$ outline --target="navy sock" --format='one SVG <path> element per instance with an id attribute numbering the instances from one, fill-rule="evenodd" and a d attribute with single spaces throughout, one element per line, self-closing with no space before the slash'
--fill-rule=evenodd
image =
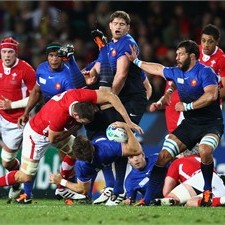
<path id="1" fill-rule="evenodd" d="M 167 167 L 160 167 L 156 165 L 155 165 L 152 170 L 148 185 L 146 191 L 145 195 L 144 196 L 144 201 L 146 205 L 150 205 L 148 204 L 154 199 L 160 196 L 161 195 L 163 186 L 167 171 Z"/>
<path id="2" fill-rule="evenodd" d="M 202 163 L 201 164 L 201 168 L 205 184 L 204 185 L 204 190 L 212 190 L 212 180 L 213 174 L 214 162 L 211 163 L 207 165 Z"/>
<path id="3" fill-rule="evenodd" d="M 127 163 L 128 159 L 125 157 L 122 157 L 118 158 L 115 162 L 115 167 L 116 177 L 115 181 L 114 190 L 113 192 L 116 194 L 120 194 L 124 193 L 124 189 L 123 184 L 124 186 L 124 181 L 126 173 Z"/>
<path id="4" fill-rule="evenodd" d="M 36 176 L 35 176 L 31 179 L 33 180 L 29 182 L 25 182 L 24 185 L 24 193 L 26 193 L 28 198 L 31 198 L 32 194 L 33 187 Z"/>

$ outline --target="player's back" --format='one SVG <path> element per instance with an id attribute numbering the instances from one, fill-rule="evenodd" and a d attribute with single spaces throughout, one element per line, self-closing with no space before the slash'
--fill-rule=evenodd
<path id="1" fill-rule="evenodd" d="M 196 173 L 198 173 L 201 169 L 201 158 L 195 155 L 191 155 L 193 156 L 182 157 L 174 160 L 171 164 L 168 169 L 167 176 L 174 178 L 177 181 L 183 182 L 188 179 Z"/>

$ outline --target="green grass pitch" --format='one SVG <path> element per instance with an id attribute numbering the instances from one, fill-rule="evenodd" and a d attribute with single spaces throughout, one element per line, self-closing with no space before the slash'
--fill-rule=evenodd
<path id="1" fill-rule="evenodd" d="M 182 207 L 158 206 L 153 207 L 151 206 L 146 207 L 120 206 L 112 207 L 101 205 L 87 205 L 75 203 L 71 206 L 66 206 L 62 200 L 48 200 L 42 199 L 34 200 L 31 205 L 19 205 L 15 203 L 7 204 L 7 199 L 0 199 L 0 225 L 14 225 L 18 224 L 25 225 L 34 225 L 38 224 L 43 225 L 68 225 L 72 224 L 81 225 L 109 225 L 113 224 L 117 225 L 142 225 L 161 224 L 165 225 L 202 224 L 214 224 L 218 225 L 225 224 L 225 207 L 207 208 Z"/>

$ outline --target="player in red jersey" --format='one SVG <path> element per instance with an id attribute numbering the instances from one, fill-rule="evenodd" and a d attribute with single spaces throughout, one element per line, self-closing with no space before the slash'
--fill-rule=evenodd
<path id="1" fill-rule="evenodd" d="M 17 154 L 22 142 L 23 133 L 23 129 L 19 129 L 17 125 L 17 120 L 24 112 L 24 107 L 25 107 L 30 93 L 35 84 L 36 80 L 35 73 L 34 69 L 26 62 L 18 58 L 18 49 L 19 43 L 11 37 L 9 37 L 2 40 L 0 44 L 1 57 L 0 62 L 0 117 L 1 137 L 2 141 L 1 144 L 2 148 L 1 155 L 2 163 L 3 167 L 10 171 L 19 169 L 20 164 L 18 159 L 16 158 Z M 10 199 L 18 197 L 20 193 L 20 185 L 17 184 L 12 186 L 9 193 L 9 197 Z M 10 109 L 6 109 L 5 104 L 6 101 L 11 101 L 13 102 Z"/>
<path id="2" fill-rule="evenodd" d="M 104 91 L 82 89 L 72 90 L 72 89 L 55 96 L 45 104 L 37 114 L 29 120 L 24 129 L 21 162 L 21 166 L 19 170 L 10 171 L 9 173 L 1 177 L 0 178 L 0 186 L 5 186 L 31 181 L 33 176 L 36 174 L 39 162 L 45 153 L 51 143 L 55 143 L 59 142 L 76 131 L 81 123 L 87 123 L 93 120 L 94 114 L 98 108 L 95 104 L 102 104 L 109 103 L 118 111 L 130 128 L 142 133 L 142 129 L 131 121 L 123 105 L 117 96 L 111 93 L 108 93 Z M 26 121 L 19 121 L 19 127 L 21 123 Z"/>
<path id="3" fill-rule="evenodd" d="M 188 206 L 200 206 L 204 184 L 203 176 L 201 170 L 201 160 L 199 156 L 195 155 L 183 157 L 174 160 L 169 167 L 165 180 L 163 190 L 163 194 L 165 197 L 161 199 L 155 199 L 152 204 L 159 205 L 183 205 L 187 203 Z M 218 206 L 219 202 L 218 198 L 225 196 L 225 187 L 223 181 L 214 170 L 212 182 L 213 186 L 212 192 L 213 194 L 212 202 L 211 206 Z M 189 200 L 191 201 L 189 204 Z"/>
<path id="4" fill-rule="evenodd" d="M 216 73 L 220 76 L 221 80 L 220 85 L 220 90 L 221 104 L 223 99 L 225 96 L 225 55 L 222 49 L 218 47 L 220 37 L 220 33 L 218 28 L 212 24 L 208 24 L 203 28 L 201 36 L 201 45 L 199 45 L 200 54 L 199 61 L 203 64 L 212 67 Z M 182 112 L 177 112 L 174 107 L 177 102 L 179 102 L 179 97 L 177 92 L 171 84 L 169 81 L 166 87 L 165 95 L 157 102 L 151 104 L 149 108 L 151 112 L 161 109 L 165 107 L 165 115 L 168 132 L 171 133 L 177 126 L 183 118 Z"/>
<path id="5" fill-rule="evenodd" d="M 223 98 L 225 97 L 225 55 L 223 51 L 223 50 L 218 47 L 220 37 L 220 33 L 218 28 L 212 24 L 208 24 L 203 28 L 201 38 L 201 45 L 199 45 L 200 55 L 199 60 L 201 63 L 214 69 L 214 70 L 221 78 L 220 97 Z"/>

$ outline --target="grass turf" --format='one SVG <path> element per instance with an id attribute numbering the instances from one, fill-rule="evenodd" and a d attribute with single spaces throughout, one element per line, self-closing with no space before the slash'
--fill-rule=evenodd
<path id="1" fill-rule="evenodd" d="M 82 224 L 89 225 L 102 225 L 100 224 L 109 225 L 113 224 L 124 225 L 165 224 L 172 225 L 181 224 L 179 225 L 188 224 L 216 224 L 218 225 L 225 224 L 225 208 L 221 207 L 211 208 L 173 207 L 166 206 L 144 207 L 122 206 L 113 207 L 109 207 L 102 205 L 90 205 L 78 204 L 76 203 L 71 206 L 65 205 L 63 201 L 42 199 L 33 201 L 32 205 L 19 205 L 15 203 L 7 204 L 5 199 L 0 199 L 0 224 L 14 225 L 18 224 L 25 225 L 34 225 L 38 224 L 53 225 L 67 225 L 74 224 L 78 225 Z"/>

